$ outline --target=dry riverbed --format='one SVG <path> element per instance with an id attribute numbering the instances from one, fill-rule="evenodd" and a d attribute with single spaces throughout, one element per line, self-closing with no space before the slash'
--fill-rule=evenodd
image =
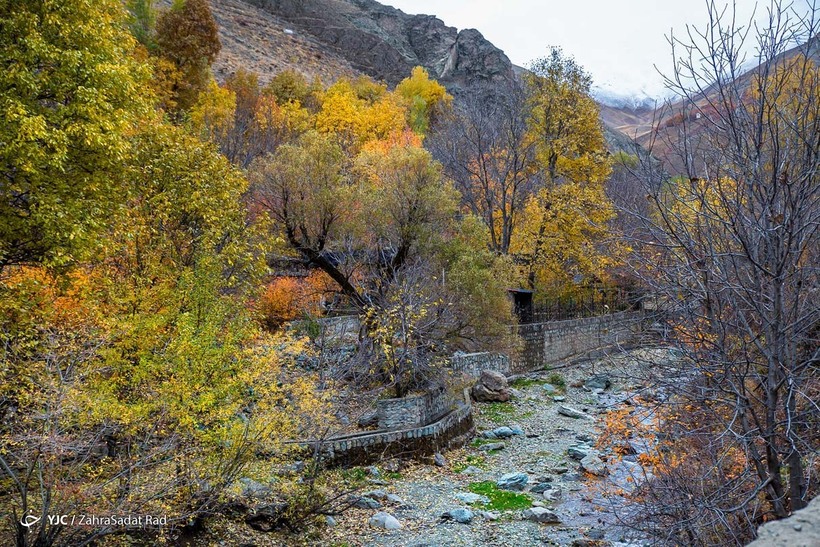
<path id="1" fill-rule="evenodd" d="M 620 496 L 628 492 L 643 475 L 634 455 L 616 458 L 607 446 L 595 446 L 607 412 L 628 407 L 643 412 L 635 396 L 643 387 L 639 379 L 646 364 L 671 358 L 668 349 L 641 349 L 598 361 L 592 361 L 554 371 L 544 372 L 513 382 L 514 396 L 511 402 L 476 404 L 477 433 L 496 430 L 501 438 L 478 437 L 466 448 L 445 453 L 445 466 L 415 464 L 393 474 L 377 466 L 368 472 L 373 492 L 369 497 L 382 507 L 354 509 L 335 519 L 334 525 L 325 529 L 318 544 L 332 546 L 421 546 L 642 545 L 627 529 L 618 527 L 613 508 L 623 513 L 624 500 Z M 512 473 L 525 475 L 527 483 L 519 490 L 501 490 L 496 487 L 497 480 Z M 402 527 L 386 531 L 370 518 L 380 513 L 390 514 Z M 606 377 L 612 385 L 603 390 L 589 390 L 591 377 Z M 569 417 L 558 412 L 561 405 L 585 414 L 581 417 Z M 592 471 L 607 474 L 597 476 L 583 469 L 584 464 Z M 585 453 L 593 452 L 592 458 L 578 460 Z M 508 477 L 509 483 L 524 480 L 520 477 Z M 536 515 L 526 511 L 534 505 Z M 383 514 L 375 519 L 384 523 Z"/>

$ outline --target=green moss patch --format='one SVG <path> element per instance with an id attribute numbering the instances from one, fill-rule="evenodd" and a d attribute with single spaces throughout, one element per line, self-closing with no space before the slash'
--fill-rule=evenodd
<path id="1" fill-rule="evenodd" d="M 483 495 L 490 499 L 490 503 L 485 506 L 486 509 L 504 511 L 525 509 L 532 506 L 532 499 L 527 495 L 520 493 L 499 489 L 493 481 L 472 482 L 468 487 L 468 491 L 478 494 Z"/>

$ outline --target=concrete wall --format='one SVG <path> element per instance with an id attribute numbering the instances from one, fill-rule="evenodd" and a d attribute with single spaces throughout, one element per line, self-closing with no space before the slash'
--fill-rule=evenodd
<path id="1" fill-rule="evenodd" d="M 591 356 L 596 352 L 619 345 L 629 345 L 637 340 L 644 317 L 641 311 L 626 311 L 608 315 L 569 320 L 519 325 L 518 330 L 524 344 L 524 348 L 519 359 L 512 366 L 514 372 L 524 372 L 555 364 L 568 359 Z"/>
<path id="2" fill-rule="evenodd" d="M 502 353 L 484 352 L 479 353 L 461 354 L 454 354 L 450 359 L 450 368 L 456 372 L 463 373 L 478 378 L 483 370 L 492 370 L 501 373 L 505 375 L 509 375 L 511 368 L 510 358 Z"/>
<path id="3" fill-rule="evenodd" d="M 383 431 L 361 434 L 355 434 L 329 439 L 321 443 L 319 448 L 323 455 L 325 464 L 329 466 L 340 465 L 347 466 L 368 464 L 389 457 L 416 457 L 420 455 L 428 455 L 455 446 L 462 446 L 474 433 L 474 426 L 471 405 L 462 403 L 437 421 L 425 426 L 392 431 Z M 306 453 L 311 453 L 315 449 L 316 441 L 299 443 Z"/>

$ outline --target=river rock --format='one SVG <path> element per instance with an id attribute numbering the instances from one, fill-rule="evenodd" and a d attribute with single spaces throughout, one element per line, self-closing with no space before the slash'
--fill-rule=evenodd
<path id="1" fill-rule="evenodd" d="M 501 489 L 521 491 L 525 488 L 528 482 L 528 476 L 523 473 L 509 473 L 502 476 L 496 483 L 497 487 Z"/>
<path id="2" fill-rule="evenodd" d="M 353 504 L 355 507 L 365 509 L 379 509 L 382 507 L 380 503 L 374 499 L 366 496 L 358 498 Z"/>
<path id="3" fill-rule="evenodd" d="M 490 503 L 490 499 L 486 496 L 470 492 L 457 492 L 454 497 L 463 503 L 470 505 L 480 502 L 481 503 L 486 504 Z"/>
<path id="4" fill-rule="evenodd" d="M 522 516 L 524 519 L 539 523 L 550 524 L 555 524 L 560 523 L 559 517 L 552 511 L 543 507 L 533 507 L 523 511 Z"/>
<path id="5" fill-rule="evenodd" d="M 584 386 L 588 389 L 593 391 L 598 390 L 605 390 L 611 386 L 611 382 L 608 376 L 603 374 L 599 374 L 592 376 L 585 381 Z"/>
<path id="6" fill-rule="evenodd" d="M 567 453 L 569 457 L 576 460 L 580 460 L 587 456 L 591 449 L 591 447 L 584 445 L 573 445 L 567 448 Z"/>
<path id="7" fill-rule="evenodd" d="M 495 511 L 478 511 L 477 514 L 481 517 L 487 520 L 494 521 L 498 520 L 501 514 Z"/>
<path id="8" fill-rule="evenodd" d="M 473 512 L 466 508 L 457 508 L 446 511 L 440 517 L 445 520 L 453 520 L 460 523 L 465 524 L 469 524 L 472 520 L 474 516 Z"/>
<path id="9" fill-rule="evenodd" d="M 435 453 L 433 459 L 435 465 L 439 467 L 445 467 L 447 466 L 447 462 L 443 455 L 440 453 Z"/>
<path id="10" fill-rule="evenodd" d="M 551 384 L 545 384 L 541 387 L 547 395 L 553 395 L 558 393 L 558 388 L 555 386 Z"/>
<path id="11" fill-rule="evenodd" d="M 368 522 L 371 526 L 388 530 L 394 530 L 401 529 L 402 525 L 393 515 L 385 512 L 379 512 L 370 517 Z"/>
<path id="12" fill-rule="evenodd" d="M 500 438 L 502 439 L 511 437 L 515 434 L 510 427 L 503 426 L 492 430 L 492 432 L 496 438 Z"/>
<path id="13" fill-rule="evenodd" d="M 483 472 L 481 469 L 471 465 L 460 471 L 460 474 L 469 475 L 475 475 L 480 474 Z"/>
<path id="14" fill-rule="evenodd" d="M 563 405 L 559 405 L 558 409 L 558 413 L 565 416 L 572 418 L 590 418 L 592 417 L 585 413 L 568 406 Z"/>
<path id="15" fill-rule="evenodd" d="M 504 449 L 506 445 L 500 442 L 498 443 L 490 443 L 479 446 L 479 450 L 490 452 L 491 451 Z"/>
<path id="16" fill-rule="evenodd" d="M 593 475 L 602 476 L 608 474 L 607 467 L 598 455 L 591 452 L 581 459 L 580 464 L 580 468 L 584 471 Z"/>

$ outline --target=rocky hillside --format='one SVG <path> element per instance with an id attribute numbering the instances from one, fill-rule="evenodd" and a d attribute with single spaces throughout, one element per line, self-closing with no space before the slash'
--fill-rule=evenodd
<path id="1" fill-rule="evenodd" d="M 414 66 L 422 65 L 457 97 L 476 84 L 513 78 L 525 70 L 512 64 L 507 56 L 474 29 L 457 30 L 432 15 L 412 15 L 372 0 L 211 0 L 212 11 L 218 24 L 222 49 L 214 67 L 216 78 L 222 80 L 242 66 L 257 73 L 263 83 L 282 70 L 295 69 L 311 79 L 317 77 L 328 83 L 342 76 L 366 75 L 393 85 L 408 75 Z M 618 126 L 630 124 L 616 116 L 610 120 L 605 109 L 601 112 L 608 140 L 613 148 L 629 148 L 629 143 Z M 159 0 L 159 7 L 168 7 L 172 0 Z"/>
<path id="2" fill-rule="evenodd" d="M 513 67 L 506 55 L 473 29 L 459 31 L 431 15 L 411 15 L 371 0 L 244 0 L 249 6 L 281 19 L 296 33 L 310 38 L 321 44 L 330 57 L 342 59 L 358 71 L 393 85 L 408 75 L 413 66 L 421 65 L 456 93 L 475 82 L 513 78 Z M 224 0 L 214 0 L 215 6 Z"/>

